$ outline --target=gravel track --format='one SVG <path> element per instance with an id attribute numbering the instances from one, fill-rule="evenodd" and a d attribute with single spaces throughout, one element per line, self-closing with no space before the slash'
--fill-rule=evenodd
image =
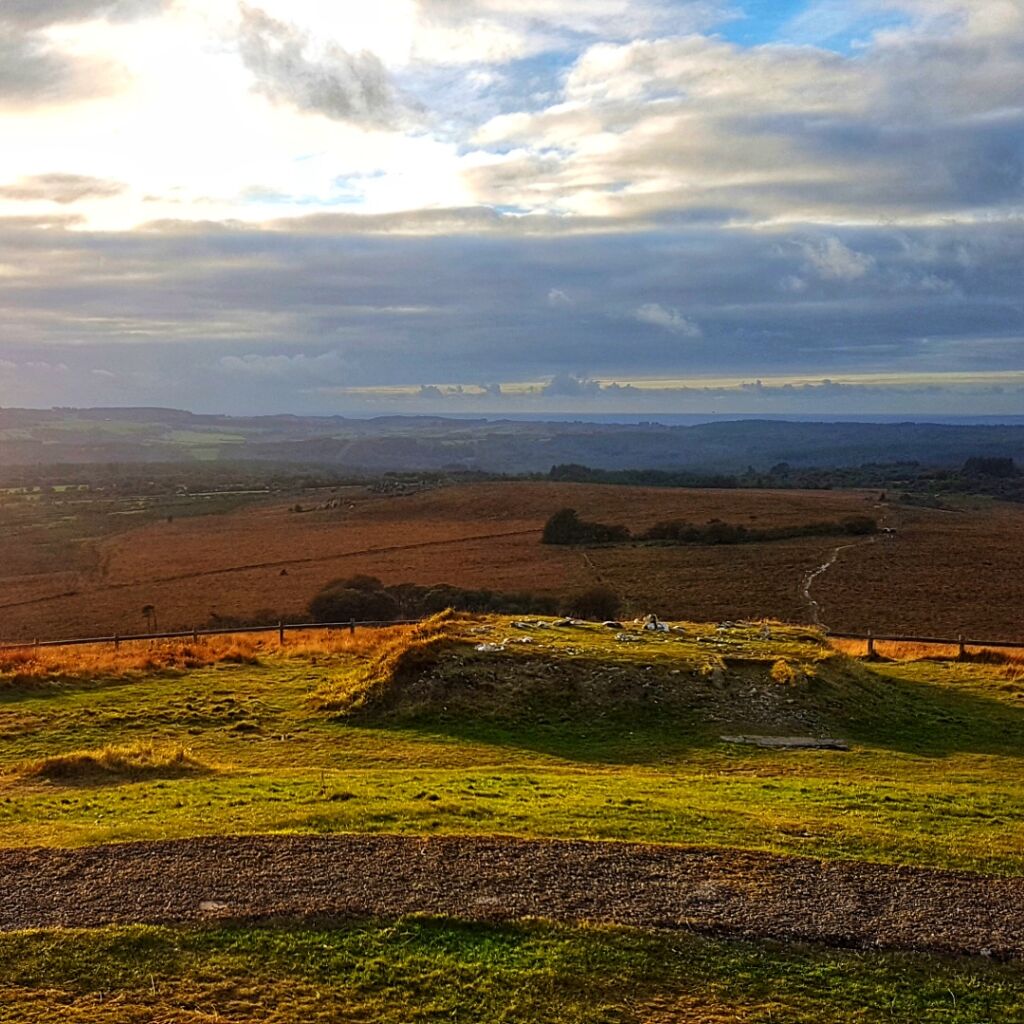
<path id="1" fill-rule="evenodd" d="M 43 848 L 0 850 L 0 930 L 228 920 L 388 917 L 422 912 L 491 922 L 534 916 L 560 921 L 611 922 L 642 927 L 683 928 L 705 933 L 816 942 L 843 947 L 910 949 L 1024 959 L 1024 878 L 991 878 L 963 873 L 852 862 L 829 862 L 748 852 L 605 842 L 521 840 L 502 838 L 342 835 L 336 836 L 220 837 L 112 845 L 71 850 Z"/>

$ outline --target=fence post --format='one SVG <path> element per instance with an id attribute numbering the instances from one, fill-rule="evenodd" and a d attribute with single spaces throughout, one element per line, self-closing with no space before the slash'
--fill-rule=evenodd
<path id="1" fill-rule="evenodd" d="M 285 641 L 285 628 L 283 622 L 279 621 L 278 625 L 279 639 L 279 643 L 283 645 Z"/>
<path id="2" fill-rule="evenodd" d="M 349 623 L 349 630 L 350 634 L 354 634 L 355 630 L 355 622 L 353 618 Z"/>
<path id="3" fill-rule="evenodd" d="M 118 650 L 120 645 L 120 639 L 119 635 L 115 633 L 113 639 L 115 650 Z"/>
<path id="4" fill-rule="evenodd" d="M 873 635 L 869 629 L 867 636 L 867 658 L 874 658 L 876 654 Z"/>
<path id="5" fill-rule="evenodd" d="M 193 643 L 198 643 L 198 630 L 196 626 L 193 626 L 192 635 L 192 639 Z"/>
<path id="6" fill-rule="evenodd" d="M 958 652 L 958 657 L 961 659 L 965 659 L 967 654 L 964 636 L 961 632 L 958 637 L 958 643 L 959 647 Z"/>

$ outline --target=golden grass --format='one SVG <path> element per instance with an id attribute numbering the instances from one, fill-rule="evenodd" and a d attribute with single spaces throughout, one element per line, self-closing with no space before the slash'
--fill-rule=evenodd
<path id="1" fill-rule="evenodd" d="M 362 629 L 352 634 L 345 631 L 304 631 L 286 634 L 285 645 L 281 645 L 276 633 L 257 633 L 202 637 L 196 640 L 124 641 L 116 648 L 110 643 L 67 647 L 36 647 L 0 649 L 0 690 L 56 681 L 107 678 L 149 674 L 164 671 L 183 671 L 221 663 L 258 664 L 268 656 L 313 658 L 338 654 L 367 655 L 377 650 L 404 627 L 387 629 Z"/>
<path id="2" fill-rule="evenodd" d="M 1016 680 L 1024 677 L 1024 648 L 991 648 L 968 646 L 965 657 L 961 659 L 958 644 L 943 645 L 908 642 L 876 641 L 874 645 L 876 655 L 883 659 L 900 662 L 953 661 L 984 664 L 992 667 L 994 673 L 1004 678 Z M 866 657 L 867 641 L 833 638 L 829 638 L 828 642 L 831 647 L 847 655 L 855 657 Z"/>
<path id="3" fill-rule="evenodd" d="M 46 781 L 64 785 L 87 784 L 157 778 L 174 778 L 190 774 L 208 772 L 210 768 L 194 758 L 186 748 L 179 746 L 162 746 L 147 741 L 124 745 L 111 745 L 91 750 L 81 750 L 35 760 L 20 766 L 16 774 L 21 781 Z"/>
<path id="4" fill-rule="evenodd" d="M 374 645 L 364 645 L 369 658 L 355 672 L 342 677 L 319 689 L 314 695 L 314 702 L 321 710 L 338 711 L 348 714 L 386 702 L 395 683 L 411 677 L 437 662 L 441 654 L 457 643 L 468 640 L 460 626 L 467 618 L 449 609 L 412 626 L 396 628 Z"/>

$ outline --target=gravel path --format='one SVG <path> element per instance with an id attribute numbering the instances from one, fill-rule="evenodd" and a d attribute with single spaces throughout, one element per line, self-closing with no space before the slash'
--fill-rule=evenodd
<path id="1" fill-rule="evenodd" d="M 1024 878 L 996 879 L 962 873 L 851 862 L 828 862 L 747 852 L 615 843 L 458 837 L 418 838 L 372 835 L 274 837 L 220 837 L 82 848 L 0 850 L 0 930 L 138 922 L 161 923 L 223 919 L 367 917 L 427 913 L 493 921 L 535 916 L 562 921 L 600 921 L 647 927 L 686 928 L 708 933 L 821 942 L 828 945 L 926 950 L 1024 959 Z"/>

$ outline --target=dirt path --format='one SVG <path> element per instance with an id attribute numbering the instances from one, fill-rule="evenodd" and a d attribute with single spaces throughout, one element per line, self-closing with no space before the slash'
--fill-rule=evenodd
<path id="1" fill-rule="evenodd" d="M 804 579 L 802 587 L 802 595 L 808 605 L 811 615 L 811 623 L 816 626 L 827 627 L 821 620 L 821 608 L 819 603 L 811 594 L 811 588 L 817 579 L 834 566 L 842 552 L 851 548 L 867 546 L 876 543 L 883 534 L 874 534 L 866 539 L 849 542 L 838 546 L 833 549 L 828 559 L 809 573 Z"/>
<path id="2" fill-rule="evenodd" d="M 706 933 L 819 942 L 838 946 L 913 949 L 1024 959 L 1024 878 L 997 879 L 963 873 L 775 856 L 750 852 L 613 843 L 458 837 L 349 836 L 221 837 L 64 850 L 38 849 L 0 851 L 3 898 L 0 902 L 0 930 L 138 922 L 160 923 L 228 919 L 366 917 L 427 913 L 493 921 L 535 916 L 562 921 L 603 921 L 645 927 L 684 928 Z"/>

